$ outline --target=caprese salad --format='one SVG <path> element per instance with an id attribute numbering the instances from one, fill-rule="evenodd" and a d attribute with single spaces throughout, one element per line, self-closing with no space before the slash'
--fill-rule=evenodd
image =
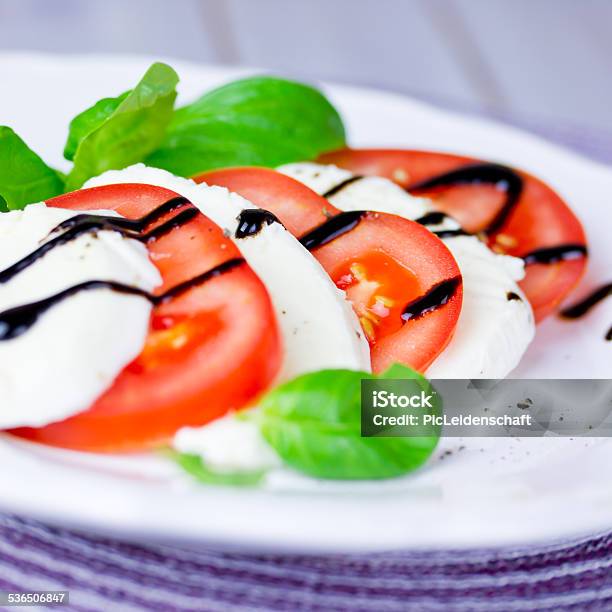
<path id="1" fill-rule="evenodd" d="M 300 83 L 269 77 L 246 78 L 214 90 L 188 106 L 174 109 L 178 77 L 168 65 L 154 64 L 132 91 L 99 101 L 72 120 L 64 154 L 73 163 L 67 175 L 50 168 L 9 127 L 0 128 L 0 428 L 8 435 L 51 446 L 90 452 L 124 452 L 162 449 L 199 480 L 212 483 L 255 484 L 281 465 L 318 478 L 369 479 L 400 476 L 423 464 L 437 444 L 437 431 L 422 437 L 367 438 L 360 435 L 359 384 L 364 377 L 411 378 L 425 387 L 432 378 L 504 378 L 515 368 L 534 336 L 536 323 L 554 312 L 580 278 L 588 257 L 583 227 L 563 200 L 547 185 L 520 169 L 433 151 L 347 149 L 341 117 L 320 91 Z"/>

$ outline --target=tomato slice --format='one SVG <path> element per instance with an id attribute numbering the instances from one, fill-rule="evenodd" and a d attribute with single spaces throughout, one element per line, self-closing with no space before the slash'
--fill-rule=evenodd
<path id="1" fill-rule="evenodd" d="M 371 212 L 341 212 L 324 198 L 294 179 L 270 169 L 249 167 L 217 170 L 197 176 L 196 181 L 225 187 L 275 214 L 289 231 L 301 239 L 319 261 L 339 288 L 346 290 L 370 343 L 373 370 L 378 373 L 394 362 L 400 362 L 424 371 L 445 347 L 451 338 L 458 319 L 462 300 L 461 276 L 456 263 L 444 243 L 421 225 L 397 216 Z"/>
<path id="2" fill-rule="evenodd" d="M 280 367 L 281 355 L 280 337 L 273 309 L 265 287 L 252 270 L 243 262 L 223 273 L 154 308 L 146 344 L 140 356 L 123 370 L 112 386 L 89 410 L 61 422 L 37 429 L 17 428 L 13 433 L 45 444 L 91 451 L 137 450 L 156 446 L 168 440 L 180 427 L 201 425 L 228 412 L 245 406 L 269 385 Z M 235 245 L 223 235 L 222 230 L 202 214 L 198 214 L 187 223 L 147 242 L 150 257 L 162 275 L 163 285 L 155 291 L 159 294 L 241 255 Z M 177 195 L 169 190 L 148 185 L 126 184 L 85 189 L 49 200 L 47 205 L 74 210 L 113 209 L 129 219 L 139 219 Z M 174 216 L 177 212 L 171 212 L 155 223 L 153 228 Z"/>
<path id="3" fill-rule="evenodd" d="M 586 238 L 580 222 L 560 196 L 542 181 L 525 172 L 467 157 L 427 151 L 375 149 L 344 149 L 323 155 L 318 161 L 327 164 L 334 164 L 358 174 L 383 176 L 393 180 L 412 193 L 429 197 L 438 209 L 456 218 L 466 230 L 474 233 L 485 231 L 489 245 L 494 251 L 526 258 L 526 276 L 520 284 L 533 307 L 536 320 L 541 320 L 552 313 L 580 279 L 586 266 Z M 516 199 L 507 206 L 515 189 Z"/>

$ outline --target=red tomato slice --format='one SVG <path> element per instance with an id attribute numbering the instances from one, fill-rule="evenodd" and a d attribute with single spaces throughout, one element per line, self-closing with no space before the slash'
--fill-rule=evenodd
<path id="1" fill-rule="evenodd" d="M 337 221 L 355 219 L 354 226 L 334 239 L 311 250 L 338 286 L 347 292 L 370 343 L 373 370 L 378 373 L 394 362 L 400 362 L 424 371 L 448 343 L 456 326 L 462 302 L 461 276 L 455 261 L 443 242 L 419 224 L 396 216 L 369 212 L 357 219 L 354 213 L 342 213 L 325 199 L 299 182 L 273 170 L 262 168 L 236 168 L 213 171 L 197 176 L 196 181 L 225 187 L 275 214 L 290 232 L 303 239 L 311 232 L 333 218 Z M 410 303 L 415 311 L 425 295 L 439 298 L 439 303 L 419 316 L 401 315 Z"/>
<path id="2" fill-rule="evenodd" d="M 111 388 L 87 411 L 61 422 L 38 429 L 20 428 L 12 433 L 46 444 L 90 451 L 138 450 L 162 444 L 181 427 L 201 425 L 250 402 L 271 383 L 281 363 L 280 337 L 271 303 L 265 287 L 245 262 L 153 309 L 149 336 L 141 355 L 120 374 Z M 151 259 L 162 275 L 163 285 L 155 291 L 159 294 L 240 255 L 235 245 L 223 235 L 222 230 L 203 215 L 199 214 L 187 223 L 147 243 Z M 169 190 L 146 185 L 126 184 L 81 190 L 47 201 L 52 206 L 76 210 L 114 209 L 127 218 L 140 218 L 177 195 Z M 177 213 L 172 212 L 155 223 L 154 228 Z"/>
<path id="3" fill-rule="evenodd" d="M 564 201 L 546 184 L 526 172 L 514 170 L 522 186 L 516 203 L 499 224 L 487 233 L 489 246 L 495 251 L 523 257 L 533 252 L 560 246 L 568 247 L 562 259 L 542 264 L 527 258 L 526 277 L 520 284 L 531 303 L 538 321 L 549 315 L 578 282 L 584 271 L 586 263 L 586 238 L 581 224 Z M 470 232 L 479 232 L 491 224 L 500 213 L 507 198 L 507 184 L 500 189 L 503 178 L 486 182 L 451 185 L 432 185 L 436 178 L 444 174 L 485 162 L 471 158 L 443 153 L 409 150 L 361 149 L 344 149 L 324 155 L 318 160 L 322 163 L 332 163 L 358 174 L 383 176 L 393 180 L 413 193 L 431 197 L 436 207 L 454 217 Z"/>

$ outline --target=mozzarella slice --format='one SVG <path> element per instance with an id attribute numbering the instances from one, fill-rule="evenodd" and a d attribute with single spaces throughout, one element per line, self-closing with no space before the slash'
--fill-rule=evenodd
<path id="1" fill-rule="evenodd" d="M 501 378 L 507 376 L 519 362 L 536 331 L 531 307 L 516 282 L 524 276 L 524 267 L 521 259 L 494 253 L 475 236 L 456 236 L 442 239 L 455 258 L 463 276 L 463 305 L 455 333 L 448 346 L 427 370 L 427 375 L 432 378 Z M 379 177 L 364 177 L 347 184 L 329 197 L 330 203 L 342 210 L 372 210 L 394 214 L 414 220 L 436 210 L 428 199 L 411 196 L 390 180 Z M 323 195 L 354 176 L 350 172 L 336 167 L 311 163 L 282 165 L 278 170 L 298 180 Z M 439 225 L 427 227 L 433 231 L 460 228 L 456 221 L 447 217 Z"/>
<path id="2" fill-rule="evenodd" d="M 262 436 L 258 426 L 253 420 L 243 420 L 231 414 L 214 421 L 206 426 L 194 428 L 188 427 L 182 428 L 174 437 L 173 446 L 178 452 L 200 456 L 208 468 L 214 471 L 222 473 L 245 472 L 253 472 L 262 471 L 280 466 L 281 462 L 279 457 Z"/>
<path id="3" fill-rule="evenodd" d="M 145 298 L 116 293 L 105 288 L 80 292 L 52 306 L 23 334 L 0 342 L 0 429 L 25 426 L 38 427 L 61 420 L 87 409 L 112 383 L 121 370 L 141 352 L 148 331 L 151 306 Z M 158 272 L 150 261 L 145 246 L 111 231 L 99 231 L 95 235 L 87 234 L 56 248 L 0 286 L 0 312 L 48 297 L 87 280 L 112 280 L 149 291 L 162 282 Z M 78 212 L 48 207 L 41 203 L 30 205 L 23 210 L 0 214 L 0 270 L 4 270 L 38 248 L 53 228 Z M 107 211 L 92 211 L 92 214 L 115 214 Z"/>
<path id="4" fill-rule="evenodd" d="M 459 236 L 443 240 L 457 261 L 462 274 L 464 291 L 462 309 L 454 335 L 447 347 L 428 369 L 426 374 L 431 378 L 488 378 L 497 379 L 506 377 L 517 365 L 534 336 L 535 326 L 531 307 L 516 282 L 524 276 L 522 261 L 516 258 L 494 254 L 484 243 L 472 236 Z"/>
<path id="5" fill-rule="evenodd" d="M 265 225 L 256 235 L 236 239 L 237 219 L 242 210 L 256 208 L 253 204 L 224 188 L 198 185 L 191 180 L 177 177 L 165 171 L 138 164 L 121 171 L 109 171 L 89 181 L 85 187 L 122 183 L 141 183 L 165 187 L 187 198 L 203 213 L 224 229 L 237 245 L 247 261 L 265 284 L 273 302 L 284 341 L 285 355 L 280 380 L 286 380 L 303 373 L 328 368 L 341 368 L 370 371 L 369 346 L 362 332 L 357 318 L 343 292 L 339 291 L 315 258 L 280 224 Z"/>
<path id="6" fill-rule="evenodd" d="M 309 162 L 288 164 L 277 168 L 278 171 L 300 181 L 314 191 L 328 198 L 329 202 L 341 210 L 370 210 L 406 216 L 406 206 L 409 206 L 411 219 L 417 218 L 433 210 L 429 199 L 410 196 L 400 187 L 391 181 L 381 177 L 373 176 L 365 176 L 346 184 L 335 194 L 326 195 L 329 191 L 356 177 L 351 172 L 333 165 L 323 165 Z"/>

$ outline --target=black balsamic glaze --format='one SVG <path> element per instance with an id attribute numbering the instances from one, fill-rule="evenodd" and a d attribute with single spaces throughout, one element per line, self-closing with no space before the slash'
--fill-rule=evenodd
<path id="1" fill-rule="evenodd" d="M 522 177 L 511 168 L 499 164 L 483 163 L 475 163 L 453 170 L 410 185 L 406 191 L 420 191 L 447 186 L 484 183 L 493 185 L 505 192 L 506 196 L 504 203 L 484 231 L 484 233 L 493 233 L 500 230 L 516 206 L 522 194 L 524 185 Z M 365 212 L 352 211 L 339 214 L 301 238 L 302 244 L 310 250 L 323 245 L 354 228 Z M 451 279 L 441 283 L 424 295 L 406 306 L 402 315 L 404 321 L 424 314 L 446 303 L 458 286 L 460 279 Z M 565 244 L 533 250 L 522 257 L 526 265 L 537 263 L 551 264 L 556 262 L 581 258 L 587 256 L 587 247 L 582 244 Z M 414 221 L 425 226 L 441 224 L 448 215 L 438 210 L 425 214 Z M 336 194 L 349 185 L 363 177 L 359 175 L 354 175 L 322 194 L 326 199 Z M 456 229 L 433 231 L 441 239 L 470 234 L 460 228 Z M 507 300 L 521 300 L 520 295 L 510 291 L 507 295 Z M 608 339 L 612 339 L 612 327 L 608 333 Z"/>
<path id="2" fill-rule="evenodd" d="M 443 222 L 448 217 L 445 213 L 434 211 L 426 214 L 414 221 L 424 226 L 433 225 L 437 225 Z M 336 194 L 349 185 L 365 177 L 356 175 L 355 175 L 343 181 L 326 192 L 321 195 L 326 198 L 327 198 Z M 450 229 L 434 231 L 433 233 L 440 238 L 446 238 L 465 235 L 468 235 L 463 229 L 459 228 L 457 229 Z"/>
<path id="3" fill-rule="evenodd" d="M 359 181 L 364 177 L 360 175 L 354 175 L 342 181 L 338 184 L 334 186 L 327 191 L 322 194 L 321 193 L 322 197 L 327 198 L 331 197 L 337 194 L 345 188 L 355 182 Z"/>
<path id="4" fill-rule="evenodd" d="M 0 284 L 7 282 L 54 249 L 73 240 L 86 233 L 92 233 L 103 230 L 110 230 L 120 233 L 126 237 L 146 242 L 160 237 L 175 228 L 187 223 L 199 214 L 198 209 L 192 208 L 182 211 L 174 217 L 147 233 L 143 233 L 146 227 L 166 214 L 189 203 L 188 199 L 177 197 L 166 202 L 139 219 L 133 220 L 119 217 L 89 214 L 82 214 L 69 218 L 51 230 L 50 237 L 59 232 L 64 232 L 44 243 L 38 248 L 4 270 L 0 272 Z"/>
<path id="5" fill-rule="evenodd" d="M 598 288 L 579 302 L 561 311 L 561 316 L 573 319 L 579 318 L 583 316 L 601 301 L 612 295 L 612 283 L 609 283 Z"/>
<path id="6" fill-rule="evenodd" d="M 332 217 L 303 236 L 300 241 L 304 247 L 311 251 L 330 242 L 354 229 L 368 211 L 346 211 Z M 447 303 L 461 283 L 461 278 L 452 278 L 436 285 L 424 295 L 409 303 L 405 308 L 401 316 L 404 322 L 410 319 L 423 315 L 436 309 Z M 441 213 L 431 213 L 432 223 L 439 222 Z M 447 230 L 455 236 L 463 230 Z"/>
<path id="7" fill-rule="evenodd" d="M 410 320 L 417 318 L 425 314 L 433 311 L 447 303 L 453 296 L 462 282 L 461 277 L 455 277 L 443 281 L 435 285 L 423 295 L 407 304 L 402 313 L 401 317 L 404 322 Z"/>
<path id="8" fill-rule="evenodd" d="M 311 250 L 324 245 L 349 232 L 357 226 L 367 211 L 346 211 L 335 215 L 300 238 L 300 242 L 306 249 Z"/>
<path id="9" fill-rule="evenodd" d="M 107 289 L 119 293 L 143 297 L 154 305 L 159 305 L 167 302 L 194 287 L 202 284 L 213 278 L 231 270 L 245 262 L 244 258 L 234 258 L 223 263 L 158 295 L 154 295 L 139 288 L 112 281 L 94 280 L 83 282 L 39 301 L 15 307 L 0 313 L 0 341 L 5 341 L 13 339 L 28 331 L 36 322 L 40 316 L 55 305 L 68 298 L 81 292 L 97 289 Z"/>
<path id="10" fill-rule="evenodd" d="M 485 229 L 483 233 L 492 233 L 501 229 L 519 200 L 523 190 L 523 180 L 519 174 L 511 168 L 497 164 L 482 163 L 464 166 L 446 173 L 441 174 L 409 186 L 406 191 L 421 191 L 437 187 L 479 183 L 491 184 L 503 188 L 506 193 L 506 199 L 500 210 Z M 565 244 L 554 247 L 538 249 L 523 256 L 525 263 L 541 263 L 548 264 L 566 260 L 581 258 L 587 255 L 586 245 L 576 244 Z M 416 221 L 424 225 L 433 224 L 441 222 L 442 218 L 435 217 L 435 213 L 431 213 L 433 220 L 429 220 L 429 214 Z M 438 237 L 443 238 L 467 234 L 462 230 L 458 230 L 456 234 L 444 230 L 440 232 L 435 232 Z"/>
<path id="11" fill-rule="evenodd" d="M 432 232 L 435 235 L 441 239 L 459 236 L 463 236 L 470 235 L 464 230 L 460 228 L 456 229 L 452 229 L 440 230 Z"/>
<path id="12" fill-rule="evenodd" d="M 523 190 L 523 181 L 519 174 L 511 168 L 499 164 L 483 163 L 467 165 L 408 186 L 407 191 L 420 191 L 438 187 L 471 184 L 490 184 L 503 189 L 506 194 L 505 202 L 484 231 L 488 233 L 493 233 L 501 228 L 518 202 Z"/>
<path id="13" fill-rule="evenodd" d="M 94 214 L 80 214 L 72 217 L 62 222 L 51 231 L 50 234 L 60 231 L 64 231 L 84 224 L 88 222 L 93 223 L 105 223 L 104 227 L 98 229 L 103 229 L 118 230 L 122 229 L 129 230 L 139 233 L 143 232 L 150 224 L 159 219 L 166 214 L 184 206 L 190 204 L 189 200 L 180 195 L 165 202 L 142 217 L 137 219 L 127 219 L 122 217 L 98 215 Z"/>
<path id="14" fill-rule="evenodd" d="M 439 187 L 470 184 L 491 184 L 504 191 L 506 195 L 504 203 L 489 224 L 482 232 L 486 234 L 493 233 L 501 229 L 516 206 L 523 192 L 523 180 L 519 174 L 511 168 L 499 164 L 485 163 L 475 163 L 453 170 L 410 185 L 406 190 L 410 192 L 427 190 Z M 330 219 L 301 238 L 301 242 L 307 249 L 312 250 L 329 242 L 353 229 L 365 213 L 364 211 L 352 211 L 342 213 Z M 445 304 L 452 296 L 461 282 L 460 277 L 441 282 L 421 297 L 408 304 L 403 311 L 402 319 L 406 321 L 431 311 Z M 537 249 L 523 256 L 526 265 L 537 263 L 551 264 L 556 262 L 581 258 L 587 255 L 586 245 L 573 243 Z M 447 216 L 444 212 L 435 211 L 426 214 L 414 221 L 425 226 L 441 224 Z M 358 174 L 343 181 L 321 195 L 326 198 L 333 196 L 349 185 L 363 178 Z M 441 230 L 432 232 L 441 239 L 469 234 L 460 228 L 449 230 Z M 506 297 L 509 301 L 522 299 L 516 292 L 508 292 Z M 607 340 L 612 340 L 612 327 L 606 336 Z"/>
<path id="15" fill-rule="evenodd" d="M 437 225 L 441 224 L 446 219 L 450 217 L 442 212 L 436 211 L 432 211 L 414 220 L 415 222 L 424 226 Z M 455 229 L 448 229 L 433 231 L 432 233 L 441 239 L 459 236 L 469 235 L 466 231 L 461 228 Z"/>
<path id="16" fill-rule="evenodd" d="M 537 263 L 549 264 L 557 262 L 582 258 L 588 254 L 586 245 L 570 243 L 572 244 L 565 244 L 552 247 L 547 247 L 534 250 L 522 256 L 526 265 Z"/>
<path id="17" fill-rule="evenodd" d="M 425 226 L 434 225 L 438 225 L 444 222 L 448 217 L 445 213 L 438 211 L 432 211 L 416 219 L 415 218 L 415 222 Z"/>
<path id="18" fill-rule="evenodd" d="M 601 301 L 612 295 L 612 283 L 609 283 L 596 289 L 582 300 L 571 306 L 566 308 L 559 313 L 563 318 L 575 319 L 582 317 Z M 611 326 L 605 336 L 605 341 L 612 341 L 612 328 Z"/>
<path id="19" fill-rule="evenodd" d="M 235 233 L 235 237 L 240 239 L 256 235 L 262 230 L 264 224 L 269 225 L 273 223 L 280 223 L 280 220 L 272 213 L 264 209 L 245 209 L 238 215 L 238 226 Z"/>
<path id="20" fill-rule="evenodd" d="M 187 223 L 200 214 L 194 206 L 184 210 L 148 232 L 144 232 L 148 226 L 165 215 L 190 203 L 186 198 L 177 197 L 167 201 L 141 218 L 133 220 L 120 217 L 90 214 L 79 214 L 61 223 L 50 232 L 49 236 L 60 233 L 43 244 L 34 251 L 6 269 L 0 272 L 0 283 L 5 283 L 24 270 L 55 248 L 69 242 L 86 233 L 95 233 L 102 230 L 116 231 L 129 238 L 147 242 L 158 238 L 178 227 Z M 73 286 L 45 299 L 13 308 L 0 313 L 0 340 L 7 340 L 17 337 L 29 329 L 43 313 L 57 303 L 81 291 L 100 288 L 106 288 L 118 292 L 142 296 L 155 304 L 161 303 L 212 277 L 236 265 L 235 260 L 231 261 L 171 289 L 160 296 L 154 296 L 138 288 L 111 281 L 93 280 Z"/>
<path id="21" fill-rule="evenodd" d="M 194 207 L 192 207 L 182 211 L 173 217 L 148 232 L 134 238 L 146 243 L 150 241 L 158 239 L 173 230 L 186 224 L 195 218 L 200 214 L 199 210 Z"/>

